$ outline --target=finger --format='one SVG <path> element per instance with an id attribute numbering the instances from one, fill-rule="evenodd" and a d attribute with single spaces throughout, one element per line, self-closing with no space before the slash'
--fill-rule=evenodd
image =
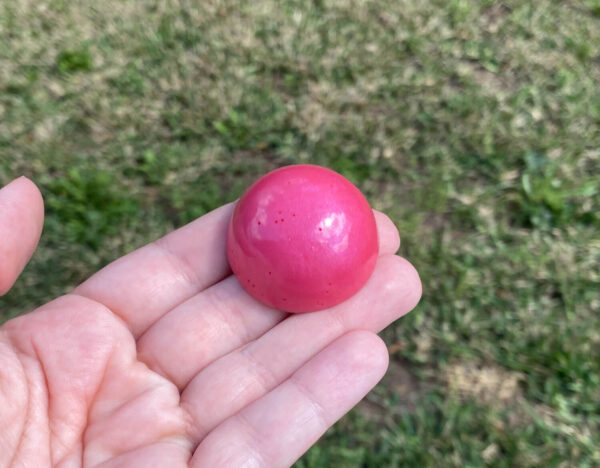
<path id="1" fill-rule="evenodd" d="M 388 355 L 385 346 L 379 337 L 366 331 L 354 331 L 340 338 L 318 354 L 278 387 L 219 426 L 204 439 L 197 449 L 191 461 L 191 467 L 220 466 L 288 467 L 296 460 L 336 421 L 354 406 L 383 376 L 388 364 Z"/>
<path id="2" fill-rule="evenodd" d="M 234 276 L 230 276 L 180 305 L 164 316 L 138 339 L 138 359 L 146 364 L 149 368 L 170 380 L 180 389 L 184 388 L 193 376 L 212 361 L 257 338 L 285 318 L 288 314 L 262 304 L 247 294 Z"/>
<path id="3" fill-rule="evenodd" d="M 181 401 L 192 418 L 191 437 L 199 441 L 217 425 L 278 385 L 287 378 L 299 367 L 335 339 L 353 329 L 361 329 L 377 332 L 416 306 L 421 294 L 420 281 L 415 269 L 404 259 L 394 256 L 380 257 L 374 273 L 364 288 L 349 301 L 326 311 L 290 316 L 258 339 L 217 360 L 199 372 L 182 393 Z"/>
<path id="4" fill-rule="evenodd" d="M 163 316 L 141 336 L 138 342 L 139 359 L 146 363 L 151 369 L 163 375 L 176 384 L 180 389 L 186 386 L 190 379 L 212 361 L 257 338 L 285 318 L 287 314 L 264 305 L 255 300 L 246 293 L 233 276 L 215 285 L 190 299 Z M 380 254 L 389 255 L 397 250 L 399 236 L 393 223 L 384 214 L 380 213 L 376 216 L 381 243 Z"/>
<path id="5" fill-rule="evenodd" d="M 12 286 L 35 250 L 42 231 L 44 214 L 43 199 L 36 185 L 24 176 L 15 180 L 0 190 L 0 295 L 5 294 Z"/>
<path id="6" fill-rule="evenodd" d="M 397 252 L 400 247 L 400 236 L 398 230 L 392 220 L 385 214 L 373 209 L 378 229 L 378 233 L 380 249 L 380 255 L 382 250 L 384 254 L 392 254 Z"/>
<path id="7" fill-rule="evenodd" d="M 75 293 L 87 297 L 103 304 L 124 320 L 136 338 L 167 311 L 204 289 L 219 281 L 230 273 L 225 251 L 226 245 L 226 229 L 235 204 L 227 204 L 158 240 L 143 247 L 117 260 L 101 270 L 75 289 Z"/>

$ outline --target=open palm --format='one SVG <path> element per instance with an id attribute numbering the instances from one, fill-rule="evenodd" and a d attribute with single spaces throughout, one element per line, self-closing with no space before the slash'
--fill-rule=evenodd
<path id="1" fill-rule="evenodd" d="M 375 333 L 414 307 L 420 298 L 421 288 L 416 270 L 406 261 L 394 255 L 400 243 L 397 230 L 385 215 L 376 213 L 380 242 L 380 257 L 372 277 L 357 295 L 336 307 L 320 312 L 292 315 L 264 306 L 245 293 L 229 269 L 225 254 L 226 226 L 233 209 L 230 203 L 107 266 L 71 292 L 31 312 L 8 322 L 0 329 L 0 466 L 247 467 L 288 467 L 377 383 L 386 370 L 388 358 L 385 346 Z M 10 288 L 36 246 L 44 219 L 41 195 L 30 181 L 21 177 L 0 191 L 0 295 Z"/>

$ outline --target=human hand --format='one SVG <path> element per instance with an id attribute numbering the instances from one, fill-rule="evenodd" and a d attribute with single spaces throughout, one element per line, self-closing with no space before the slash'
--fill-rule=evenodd
<path id="1" fill-rule="evenodd" d="M 389 354 L 375 333 L 415 307 L 422 290 L 416 271 L 407 261 L 394 255 L 400 245 L 397 230 L 386 216 L 376 212 L 381 254 L 374 273 L 362 290 L 349 300 L 326 311 L 292 315 L 264 306 L 245 293 L 229 269 L 225 254 L 226 228 L 234 204 L 228 204 L 105 267 L 70 293 L 0 327 L 0 466 L 117 467 L 288 467 L 381 379 L 387 367 Z M 43 221 L 43 203 L 38 190 L 30 181 L 21 177 L 0 191 L 0 295 L 10 288 L 36 247 Z"/>

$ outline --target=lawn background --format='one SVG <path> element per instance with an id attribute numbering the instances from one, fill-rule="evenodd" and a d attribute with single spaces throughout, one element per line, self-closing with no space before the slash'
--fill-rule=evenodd
<path id="1" fill-rule="evenodd" d="M 39 185 L 46 200 L 46 223 L 39 250 L 10 294 L 0 299 L 0 322 L 66 292 L 107 262 L 235 198 L 263 172 L 290 163 L 317 163 L 337 170 L 359 186 L 374 207 L 390 214 L 403 236 L 400 253 L 414 263 L 423 278 L 424 296 L 417 310 L 382 332 L 393 359 L 385 381 L 298 462 L 298 467 L 535 467 L 591 467 L 600 465 L 600 1 L 381 0 L 125 1 L 16 0 L 0 4 L 0 185 L 24 173 Z"/>

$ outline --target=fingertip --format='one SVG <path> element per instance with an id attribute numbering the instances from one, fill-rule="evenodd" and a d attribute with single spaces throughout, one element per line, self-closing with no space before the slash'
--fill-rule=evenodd
<path id="1" fill-rule="evenodd" d="M 411 285 L 410 290 L 411 292 L 409 302 L 411 309 L 413 309 L 417 306 L 420 301 L 422 297 L 422 292 L 423 292 L 421 279 L 419 274 L 415 267 L 409 261 L 402 257 L 397 257 L 400 258 L 400 262 L 404 264 L 404 276 L 405 280 Z"/>
<path id="2" fill-rule="evenodd" d="M 40 190 L 32 180 L 25 176 L 21 176 L 9 182 L 6 186 L 0 188 L 1 197 L 7 201 L 11 200 L 17 202 L 18 198 L 20 203 L 28 203 L 30 209 L 35 209 L 35 214 L 43 214 L 43 197 Z"/>
<path id="3" fill-rule="evenodd" d="M 11 287 L 33 253 L 40 237 L 43 225 L 44 209 L 42 196 L 36 185 L 29 179 L 25 177 L 19 177 L 0 189 L 0 257 L 3 261 L 0 265 L 0 295 L 5 294 Z"/>
<path id="4" fill-rule="evenodd" d="M 27 226 L 33 236 L 36 245 L 39 240 L 43 228 L 44 218 L 44 203 L 42 194 L 37 185 L 30 179 L 25 176 L 22 176 L 9 183 L 6 188 L 10 187 L 13 193 L 12 198 L 14 205 L 20 208 L 22 213 L 27 215 Z"/>
<path id="5" fill-rule="evenodd" d="M 40 235 L 43 226 L 44 216 L 44 205 L 43 196 L 37 185 L 30 179 L 25 176 L 22 176 L 14 181 L 19 183 L 19 188 L 22 192 L 22 196 L 30 211 L 32 220 L 36 222 L 36 224 L 39 229 Z"/>
<path id="6" fill-rule="evenodd" d="M 402 257 L 394 255 L 386 255 L 379 258 L 375 271 L 365 287 L 357 296 L 357 302 L 359 309 L 372 308 L 373 312 L 360 315 L 358 327 L 376 331 L 380 331 L 394 321 L 405 315 L 415 308 L 421 298 L 422 288 L 418 273 L 412 264 Z"/>
<path id="7" fill-rule="evenodd" d="M 374 384 L 381 379 L 387 370 L 389 363 L 389 355 L 387 347 L 381 338 L 376 334 L 372 332 L 364 330 L 355 330 L 348 333 L 341 338 L 343 340 L 350 340 L 350 345 L 352 349 L 350 356 L 352 367 L 356 367 L 368 369 L 373 377 Z"/>
<path id="8" fill-rule="evenodd" d="M 398 230 L 392 220 L 385 214 L 377 210 L 373 210 L 377 226 L 380 250 L 380 255 L 396 253 L 400 247 L 401 239 Z"/>

